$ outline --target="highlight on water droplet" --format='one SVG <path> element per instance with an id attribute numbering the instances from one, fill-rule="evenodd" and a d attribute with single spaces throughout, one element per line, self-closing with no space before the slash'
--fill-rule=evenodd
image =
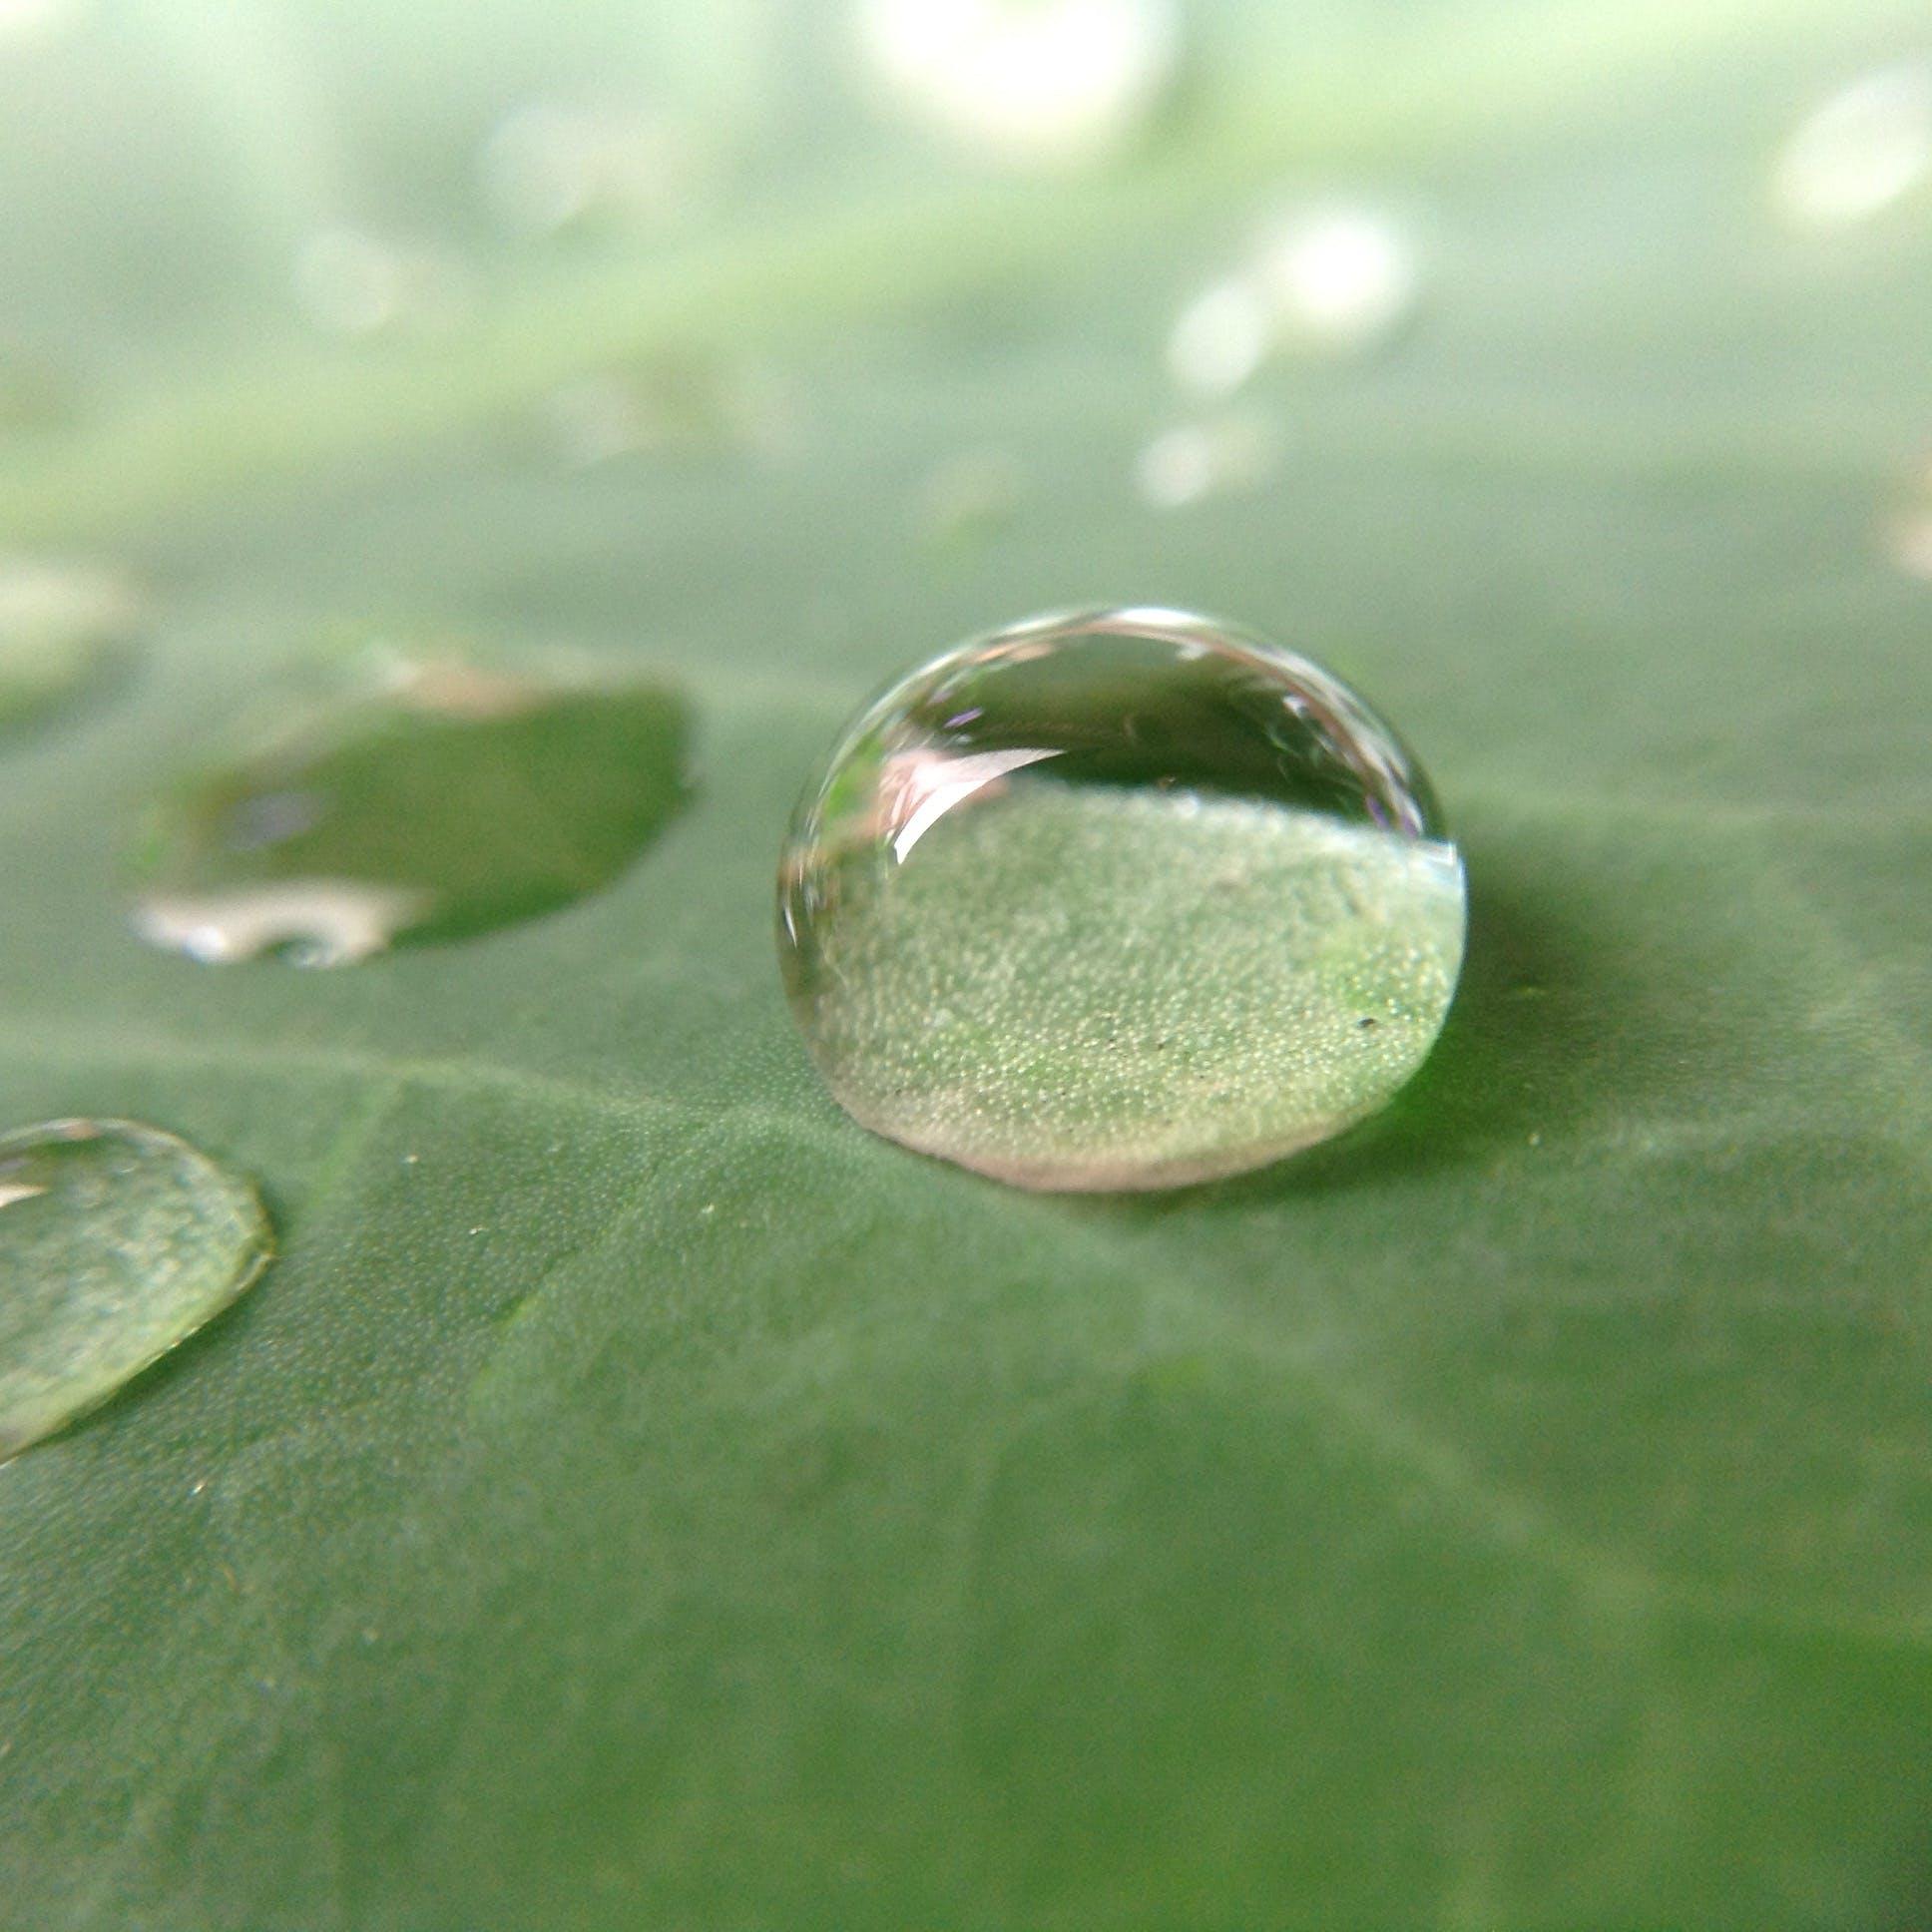
<path id="1" fill-rule="evenodd" d="M 1170 428 L 1147 442 L 1133 466 L 1136 490 L 1148 507 L 1165 511 L 1184 509 L 1208 498 L 1253 492 L 1265 486 L 1278 471 L 1282 452 L 1282 437 L 1273 419 L 1254 410 L 1228 410 Z"/>
<path id="2" fill-rule="evenodd" d="M 864 1126 L 905 1145 L 1026 1188 L 1119 1191 L 1183 1185 L 1259 1166 L 1333 1136 L 1382 1107 L 1418 1070 L 1444 1023 L 1462 963 L 1465 920 L 1464 872 L 1422 771 L 1394 731 L 1340 681 L 1308 659 L 1187 613 L 1139 608 L 1039 619 L 961 647 L 901 679 L 849 725 L 800 799 L 779 863 L 778 944 L 788 997 L 812 1058 L 837 1100 Z"/>
<path id="3" fill-rule="evenodd" d="M 684 806 L 687 710 L 667 684 L 597 677 L 563 665 L 516 673 L 431 656 L 393 660 L 357 694 L 294 721 L 268 743 L 229 765 L 191 777 L 154 803 L 145 830 L 134 926 L 149 942 L 211 964 L 264 958 L 313 967 L 355 964 L 397 945 L 458 939 L 538 916 L 605 887 L 620 876 Z"/>
<path id="4" fill-rule="evenodd" d="M 995 162 L 1024 168 L 1079 168 L 1113 158 L 1142 133 L 1172 83 L 1179 58 L 1179 24 L 1173 0 L 858 0 L 860 46 L 868 66 L 901 108 L 938 132 Z"/>
<path id="5" fill-rule="evenodd" d="M 125 1120 L 63 1120 L 0 1135 L 0 1462 L 42 1439 L 106 1399 L 236 1299 L 255 1281 L 273 1251 L 268 1223 L 255 1193 L 246 1183 L 174 1135 Z"/>
<path id="6" fill-rule="evenodd" d="M 1795 227 L 1815 229 L 1842 227 L 1874 217 L 1932 180 L 1932 60 L 1916 59 L 1873 71 L 1828 97 L 1797 128 L 1781 151 L 1772 174 L 1771 193 L 1776 210 Z"/>
<path id="7" fill-rule="evenodd" d="M 0 728 L 38 720 L 87 691 L 124 660 L 146 614 L 145 601 L 125 572 L 103 564 L 0 557 Z"/>

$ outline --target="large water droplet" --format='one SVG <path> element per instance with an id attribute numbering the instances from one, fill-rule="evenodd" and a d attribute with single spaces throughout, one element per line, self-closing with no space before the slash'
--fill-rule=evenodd
<path id="1" fill-rule="evenodd" d="M 126 1122 L 68 1120 L 31 1127 L 0 1137 L 0 1460 L 4 1460 L 101 1402 L 241 1295 L 256 1278 L 272 1251 L 268 1224 L 253 1190 L 183 1141 L 156 1129 Z"/>
<path id="2" fill-rule="evenodd" d="M 684 804 L 687 724 L 683 702 L 665 686 L 592 684 L 509 675 L 448 661 L 403 666 L 382 692 L 306 721 L 259 754 L 188 782 L 152 810 L 135 925 L 152 942 L 212 963 L 267 956 L 309 966 L 351 964 L 397 943 L 455 939 L 535 916 L 603 887 L 620 875 Z"/>
<path id="3" fill-rule="evenodd" d="M 23 723 L 53 711 L 91 685 L 120 660 L 143 617 L 143 601 L 124 574 L 104 566 L 54 563 L 23 559 L 0 559 L 0 727 Z"/>
<path id="4" fill-rule="evenodd" d="M 1463 869 L 1422 774 L 1396 735 L 1344 685 L 1308 660 L 1178 612 L 1133 610 L 1041 619 L 958 649 L 896 684 L 848 728 L 799 804 L 780 865 L 778 939 L 789 997 L 813 1058 L 839 1101 L 865 1126 L 909 1146 L 1017 1184 L 1049 1190 L 1176 1186 L 1253 1167 L 1329 1137 L 1381 1107 L 1419 1067 L 1443 1024 L 1461 965 L 1465 916 Z"/>

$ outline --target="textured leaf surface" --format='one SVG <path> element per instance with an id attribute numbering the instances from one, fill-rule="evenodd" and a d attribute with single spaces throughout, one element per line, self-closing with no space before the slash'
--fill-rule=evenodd
<path id="1" fill-rule="evenodd" d="M 1929 1267 L 1932 593 L 1888 564 L 1875 536 L 1924 440 L 1932 235 L 1923 201 L 1854 236 L 1793 240 L 1763 210 L 1768 157 L 1817 92 L 1910 44 L 1916 9 L 1871 5 L 1204 9 L 1184 124 L 1135 169 L 1057 193 L 959 178 L 851 114 L 816 9 L 687 9 L 628 39 L 605 7 L 473 27 L 452 8 L 259 11 L 252 38 L 156 4 L 33 57 L 0 137 L 13 320 L 97 371 L 98 408 L 7 445 L 0 508 L 16 540 L 112 555 L 157 592 L 147 675 L 0 753 L 0 1116 L 149 1119 L 262 1182 L 282 1257 L 245 1300 L 94 1418 L 0 1469 L 0 1925 L 227 1930 L 681 1927 L 1869 1926 L 1923 1923 L 1932 1873 L 1932 1271 Z M 1428 1073 L 1381 1121 L 1273 1173 L 1148 1202 L 1029 1199 L 866 1138 L 821 1093 L 788 1026 L 769 950 L 770 867 L 794 787 L 847 710 L 908 660 L 1035 609 L 1126 600 L 1204 607 L 1317 653 L 1374 694 L 1430 762 L 1471 868 L 1473 926 L 1463 993 Z M 328 624 L 374 612 L 623 654 L 681 675 L 697 714 L 694 803 L 618 883 L 537 922 L 333 974 L 202 969 L 132 941 L 115 883 L 129 823 Z M 318 349 L 280 320 L 287 251 L 348 194 L 427 228 L 463 219 L 467 145 L 506 92 L 677 49 L 679 82 L 753 143 L 742 210 L 650 257 L 594 244 L 493 266 L 480 310 L 441 343 Z M 1133 452 L 1173 418 L 1157 360 L 1166 321 L 1283 177 L 1344 175 L 1420 212 L 1430 307 L 1385 366 L 1272 384 L 1286 457 L 1266 490 L 1162 518 L 1134 502 Z M 522 412 L 573 369 L 692 344 L 770 356 L 797 400 L 773 459 L 681 456 L 564 475 L 529 460 Z M 989 545 L 935 559 L 908 513 L 935 464 L 990 444 L 1024 465 L 1025 510 Z"/>

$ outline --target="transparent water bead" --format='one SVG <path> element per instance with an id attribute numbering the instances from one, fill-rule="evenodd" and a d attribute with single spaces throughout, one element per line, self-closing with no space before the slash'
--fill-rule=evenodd
<path id="1" fill-rule="evenodd" d="M 255 1279 L 272 1253 L 269 1228 L 254 1190 L 188 1144 L 157 1129 L 122 1121 L 67 1120 L 0 1135 L 0 1460 L 4 1460 L 98 1404 L 240 1296 Z"/>
<path id="2" fill-rule="evenodd" d="M 1043 618 L 964 646 L 904 678 L 852 723 L 800 800 L 781 859 L 778 940 L 788 996 L 812 1057 L 839 1102 L 865 1126 L 903 1144 L 1027 1188 L 1115 1191 L 1181 1185 L 1253 1168 L 1326 1139 L 1378 1109 L 1417 1071 L 1442 1027 L 1462 963 L 1464 874 L 1424 776 L 1396 734 L 1338 680 L 1307 659 L 1184 613 L 1139 609 Z"/>
<path id="3" fill-rule="evenodd" d="M 150 942 L 212 964 L 266 957 L 309 966 L 351 965 L 396 945 L 462 938 L 545 913 L 613 882 L 684 806 L 687 712 L 678 694 L 660 685 L 502 672 L 449 658 L 388 661 L 376 690 L 294 721 L 278 739 L 234 764 L 192 776 L 150 808 L 135 929 Z"/>

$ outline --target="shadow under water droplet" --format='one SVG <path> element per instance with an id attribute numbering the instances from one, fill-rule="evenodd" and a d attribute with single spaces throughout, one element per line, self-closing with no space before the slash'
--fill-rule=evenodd
<path id="1" fill-rule="evenodd" d="M 1574 998 L 1547 998 L 1552 988 L 1574 989 L 1585 976 L 1586 948 L 1547 914 L 1540 917 L 1520 890 L 1483 881 L 1484 854 L 1464 846 L 1470 865 L 1469 927 L 1461 979 L 1446 1025 L 1423 1069 L 1382 1112 L 1328 1143 L 1249 1174 L 1162 1196 L 1105 1198 L 1101 1210 L 1150 1217 L 1215 1204 L 1247 1206 L 1380 1184 L 1393 1176 L 1453 1168 L 1508 1147 L 1522 1147 L 1532 1134 L 1562 1125 L 1563 1106 L 1545 1076 L 1551 1062 L 1577 1053 Z"/>

